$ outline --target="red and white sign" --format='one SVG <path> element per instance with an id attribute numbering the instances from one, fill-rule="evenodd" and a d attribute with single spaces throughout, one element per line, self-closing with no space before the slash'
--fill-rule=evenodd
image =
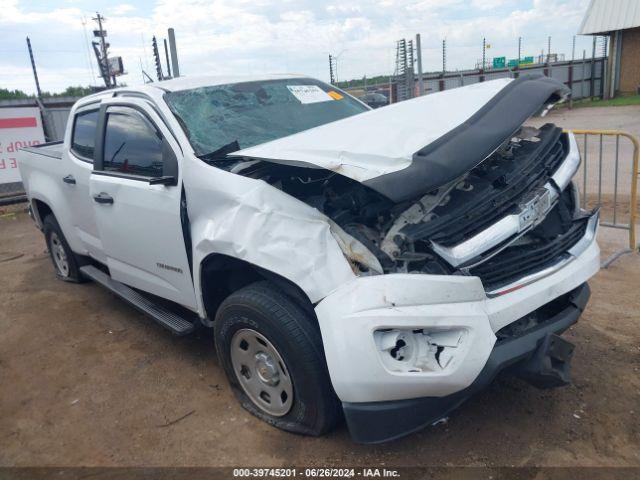
<path id="1" fill-rule="evenodd" d="M 17 153 L 18 149 L 39 144 L 44 142 L 44 136 L 39 109 L 36 107 L 18 107 L 14 108 L 0 108 L 0 184 L 7 183 L 17 182 L 21 181 L 17 163 Z"/>

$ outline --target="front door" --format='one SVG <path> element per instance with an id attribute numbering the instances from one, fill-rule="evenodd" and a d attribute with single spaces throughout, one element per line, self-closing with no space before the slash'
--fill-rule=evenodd
<path id="1" fill-rule="evenodd" d="M 100 113 L 100 127 L 104 133 L 97 145 L 96 160 L 90 183 L 90 191 L 102 245 L 105 253 L 111 277 L 127 285 L 173 301 L 195 310 L 196 301 L 181 219 L 181 175 L 179 166 L 182 154 L 177 143 L 158 115 L 140 99 L 115 99 L 104 101 Z M 176 179 L 172 184 L 158 184 L 168 173 Z M 173 165 L 168 165 L 168 157 Z"/>

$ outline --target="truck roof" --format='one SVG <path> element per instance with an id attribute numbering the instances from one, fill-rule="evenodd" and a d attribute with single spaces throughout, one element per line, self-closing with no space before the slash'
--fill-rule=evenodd
<path id="1" fill-rule="evenodd" d="M 147 84 L 149 86 L 153 86 L 170 91 L 179 91 L 202 87 L 257 81 L 272 80 L 279 80 L 293 78 L 304 78 L 308 76 L 297 74 L 262 74 L 260 75 L 237 75 L 215 76 L 208 75 L 188 76 Z"/>
<path id="2" fill-rule="evenodd" d="M 173 92 L 203 87 L 256 81 L 277 80 L 299 78 L 308 78 L 308 75 L 285 73 L 283 74 L 238 75 L 227 75 L 223 76 L 209 75 L 201 75 L 187 76 L 135 86 L 130 86 L 101 91 L 84 97 L 75 104 L 81 106 L 94 101 L 99 98 L 112 96 L 121 92 L 141 92 L 150 94 L 154 96 L 158 93 L 169 91 Z"/>

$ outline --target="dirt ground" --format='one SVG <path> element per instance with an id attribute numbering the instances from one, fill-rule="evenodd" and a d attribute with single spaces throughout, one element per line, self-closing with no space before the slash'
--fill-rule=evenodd
<path id="1" fill-rule="evenodd" d="M 215 355 L 211 335 L 205 331 L 183 338 L 175 337 L 94 283 L 75 285 L 56 280 L 41 234 L 18 206 L 0 215 L 0 466 L 278 466 L 282 465 L 471 466 L 640 466 L 640 254 L 626 255 L 592 279 L 592 299 L 580 322 L 565 334 L 577 346 L 573 362 L 573 386 L 543 392 L 513 378 L 499 378 L 490 388 L 467 402 L 443 423 L 395 442 L 375 447 L 353 444 L 344 426 L 322 438 L 299 437 L 273 429 L 241 409 L 231 393 Z M 599 236 L 604 258 L 626 246 L 626 232 L 601 229 Z M 551 120 L 570 128 L 591 125 L 589 108 L 556 114 Z M 627 121 L 612 120 L 607 112 L 596 116 L 611 122 L 601 128 L 633 126 L 640 134 L 640 109 L 625 113 Z"/>

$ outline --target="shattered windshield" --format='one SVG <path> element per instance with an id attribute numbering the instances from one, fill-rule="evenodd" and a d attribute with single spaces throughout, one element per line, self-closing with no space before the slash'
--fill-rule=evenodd
<path id="1" fill-rule="evenodd" d="M 367 111 L 367 107 L 338 91 L 333 87 L 317 80 L 306 78 L 258 81 L 204 87 L 167 93 L 165 97 L 166 102 L 183 127 L 197 155 L 210 157 L 214 160 L 234 151 L 263 143 L 303 131 L 324 124 Z"/>

